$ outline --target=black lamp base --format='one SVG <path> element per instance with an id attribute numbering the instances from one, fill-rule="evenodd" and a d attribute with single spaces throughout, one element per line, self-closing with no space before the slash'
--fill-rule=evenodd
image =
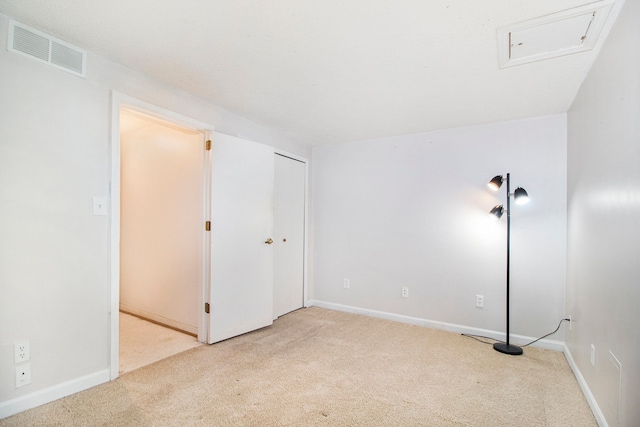
<path id="1" fill-rule="evenodd" d="M 494 343 L 493 346 L 494 349 L 499 352 L 510 355 L 522 355 L 524 351 L 520 347 L 504 343 Z"/>

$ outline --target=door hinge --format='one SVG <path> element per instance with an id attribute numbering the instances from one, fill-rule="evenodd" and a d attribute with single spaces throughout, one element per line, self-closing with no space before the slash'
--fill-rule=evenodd
<path id="1" fill-rule="evenodd" d="M 210 312 L 210 305 L 209 303 L 205 303 L 204 310 L 205 308 L 205 313 L 209 314 Z"/>
<path id="2" fill-rule="evenodd" d="M 211 140 L 207 140 L 205 144 L 205 148 L 207 152 L 208 151 L 211 150 L 212 142 Z"/>
<path id="3" fill-rule="evenodd" d="M 206 221 L 205 224 L 205 229 L 206 231 L 210 231 L 211 229 L 211 223 L 210 221 Z"/>

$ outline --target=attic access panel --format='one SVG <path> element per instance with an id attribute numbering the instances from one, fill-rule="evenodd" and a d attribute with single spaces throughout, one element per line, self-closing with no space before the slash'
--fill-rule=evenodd
<path id="1" fill-rule="evenodd" d="M 594 13 L 589 13 L 577 16 L 528 28 L 515 30 L 510 33 L 510 59 L 518 59 L 536 55 L 542 52 L 555 52 L 577 48 L 583 45 L 588 33 L 591 23 L 594 18 Z"/>
<path id="2" fill-rule="evenodd" d="M 596 43 L 615 0 L 606 0 L 534 19 L 498 29 L 499 55 L 500 67 L 503 68 L 580 52 L 592 49 Z"/>

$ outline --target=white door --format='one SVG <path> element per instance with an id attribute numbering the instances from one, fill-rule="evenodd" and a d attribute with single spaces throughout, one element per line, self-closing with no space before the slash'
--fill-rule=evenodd
<path id="1" fill-rule="evenodd" d="M 209 331 L 208 343 L 218 342 L 272 324 L 273 314 L 273 245 L 265 242 L 273 239 L 273 192 L 274 176 L 273 147 L 214 132 L 212 148 L 211 215 L 211 269 Z"/>
<path id="2" fill-rule="evenodd" d="M 276 154 L 275 159 L 274 216 L 275 263 L 274 272 L 274 318 L 303 307 L 304 265 L 305 192 L 305 164 L 300 161 Z"/>

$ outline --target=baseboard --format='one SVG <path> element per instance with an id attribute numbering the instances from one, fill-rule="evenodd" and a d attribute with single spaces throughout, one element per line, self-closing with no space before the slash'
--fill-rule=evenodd
<path id="1" fill-rule="evenodd" d="M 567 361 L 592 411 L 597 422 L 600 427 L 607 427 L 609 426 L 595 398 L 571 354 L 566 344 L 564 347 L 564 354 Z"/>
<path id="2" fill-rule="evenodd" d="M 498 340 L 504 340 L 504 332 L 495 331 L 454 324 L 402 315 L 350 306 L 334 303 L 316 300 L 310 300 L 306 302 L 306 306 L 313 306 L 379 318 L 409 324 L 464 334 L 478 335 L 485 336 Z M 543 348 L 563 352 L 565 348 L 564 342 L 553 340 L 544 339 L 532 344 L 533 347 Z M 517 345 L 525 344 L 536 339 L 536 337 L 529 337 L 515 334 L 511 334 L 511 342 Z"/>
<path id="3" fill-rule="evenodd" d="M 109 370 L 106 369 L 101 371 L 44 389 L 0 403 L 0 419 L 2 419 L 18 413 L 53 401 L 84 390 L 109 381 L 110 379 Z"/>
<path id="4" fill-rule="evenodd" d="M 120 306 L 120 311 L 142 318 L 143 318 L 162 325 L 167 326 L 173 329 L 191 334 L 197 337 L 198 331 L 198 327 L 196 326 L 190 325 L 159 315 L 132 307 L 121 303 Z"/>

